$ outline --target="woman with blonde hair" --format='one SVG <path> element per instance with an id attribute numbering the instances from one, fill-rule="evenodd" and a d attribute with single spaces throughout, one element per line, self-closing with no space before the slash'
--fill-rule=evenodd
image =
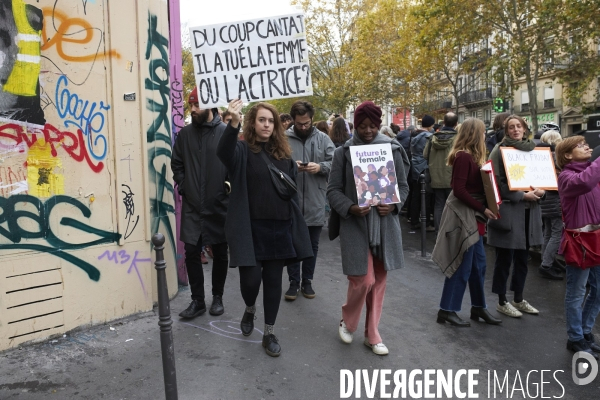
<path id="1" fill-rule="evenodd" d="M 451 183 L 452 191 L 448 198 L 441 218 L 440 229 L 432 255 L 433 259 L 446 276 L 437 318 L 438 323 L 447 323 L 459 327 L 469 327 L 470 323 L 461 319 L 457 314 L 461 309 L 462 301 L 468 282 L 471 299 L 470 319 L 477 321 L 481 318 L 485 323 L 496 325 L 502 322 L 490 314 L 487 309 L 484 291 L 486 260 L 482 237 L 485 233 L 485 220 L 498 218 L 486 205 L 483 182 L 480 170 L 486 159 L 485 134 L 485 126 L 481 120 L 469 117 L 461 126 L 448 157 L 447 164 L 453 167 Z"/>
<path id="2" fill-rule="evenodd" d="M 269 356 L 276 357 L 280 355 L 281 348 L 274 333 L 274 326 L 282 295 L 282 272 L 285 265 L 308 258 L 313 255 L 307 226 L 297 204 L 297 195 L 281 194 L 272 181 L 271 169 L 277 168 L 279 173 L 295 181 L 297 174 L 297 164 L 291 157 L 291 150 L 276 108 L 267 103 L 259 103 L 252 107 L 246 115 L 243 128 L 244 140 L 238 142 L 237 137 L 240 122 L 239 115 L 243 102 L 237 98 L 228 105 L 233 116 L 218 145 L 217 154 L 223 164 L 227 167 L 231 184 L 230 202 L 236 206 L 228 208 L 225 229 L 230 251 L 230 265 L 239 267 L 241 293 L 246 306 L 240 326 L 243 335 L 248 336 L 254 331 L 255 306 L 262 280 L 263 288 L 263 302 L 265 326 L 262 345 Z"/>

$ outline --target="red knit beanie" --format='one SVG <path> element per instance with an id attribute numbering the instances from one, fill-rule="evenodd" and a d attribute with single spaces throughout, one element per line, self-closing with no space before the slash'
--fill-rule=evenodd
<path id="1" fill-rule="evenodd" d="M 355 110 L 354 115 L 354 127 L 356 128 L 367 118 L 380 129 L 382 121 L 381 119 L 382 112 L 380 107 L 376 105 L 371 101 L 365 101 L 358 106 Z"/>
<path id="2" fill-rule="evenodd" d="M 193 91 L 190 94 L 188 99 L 188 103 L 192 104 L 193 103 L 198 103 L 198 92 L 197 87 L 194 87 Z"/>

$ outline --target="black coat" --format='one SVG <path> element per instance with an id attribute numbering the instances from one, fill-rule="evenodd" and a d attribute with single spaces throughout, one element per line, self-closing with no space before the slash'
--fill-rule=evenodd
<path id="1" fill-rule="evenodd" d="M 560 199 L 558 191 L 550 190 L 546 190 L 546 195 L 540 200 L 540 204 L 543 218 L 562 218 Z M 553 145 L 549 145 L 545 143 L 538 143 L 535 148 L 549 148 L 552 152 L 554 158 L 555 156 L 554 154 L 555 148 Z"/>
<path id="2" fill-rule="evenodd" d="M 229 175 L 231 179 L 231 201 L 233 206 L 228 210 L 226 225 L 226 231 L 230 253 L 230 267 L 256 265 L 248 196 L 246 171 L 249 147 L 245 141 L 238 141 L 237 131 L 228 124 L 220 142 L 217 153 L 219 157 L 229 170 Z M 291 260 L 285 260 L 285 265 L 289 265 L 311 257 L 313 253 L 307 225 L 298 206 L 297 194 L 291 199 L 292 213 L 292 242 L 298 258 Z M 297 167 L 294 161 L 290 160 L 290 176 L 295 182 L 297 174 Z"/>
<path id="3" fill-rule="evenodd" d="M 173 150 L 171 164 L 174 180 L 178 186 L 178 190 L 182 197 L 182 209 L 180 235 L 182 242 L 195 245 L 202 235 L 202 245 L 218 244 L 226 242 L 225 231 L 225 222 L 229 200 L 226 190 L 227 170 L 217 156 L 217 146 L 226 126 L 217 114 L 211 122 L 207 122 L 200 126 L 195 122 L 183 128 L 178 134 Z"/>

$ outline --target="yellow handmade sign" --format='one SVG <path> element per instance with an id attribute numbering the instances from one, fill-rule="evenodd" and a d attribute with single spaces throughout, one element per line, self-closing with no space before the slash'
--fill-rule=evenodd
<path id="1" fill-rule="evenodd" d="M 509 187 L 511 191 L 524 190 L 531 190 L 531 187 L 548 190 L 557 190 L 557 180 L 553 157 L 549 148 L 539 149 L 535 149 L 529 152 L 523 151 L 510 147 L 500 147 Z"/>

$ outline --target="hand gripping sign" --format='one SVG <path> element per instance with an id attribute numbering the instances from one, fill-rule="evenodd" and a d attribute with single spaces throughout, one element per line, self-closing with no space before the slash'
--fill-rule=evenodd
<path id="1" fill-rule="evenodd" d="M 253 102 L 274 99 L 312 95 L 312 84 L 308 59 L 308 48 L 306 40 L 306 29 L 302 12 L 292 14 L 190 28 L 190 33 L 195 75 L 199 96 L 199 104 L 201 108 L 207 108 L 227 105 L 231 100 L 239 98 L 246 102 Z"/>

